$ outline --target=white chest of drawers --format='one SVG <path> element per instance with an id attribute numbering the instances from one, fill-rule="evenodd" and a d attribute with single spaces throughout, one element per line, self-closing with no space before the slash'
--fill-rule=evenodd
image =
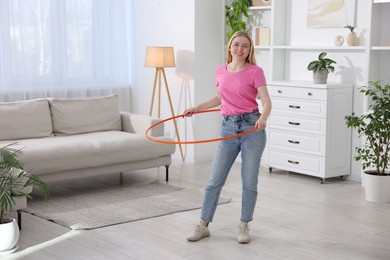
<path id="1" fill-rule="evenodd" d="M 267 127 L 268 135 L 268 154 L 267 163 L 271 174 L 273 168 L 320 177 L 322 183 L 327 178 L 339 176 L 344 177 L 350 174 L 351 152 L 351 130 L 346 127 L 345 116 L 352 113 L 353 84 L 313 84 L 305 82 L 270 82 L 268 86 L 273 106 Z"/>

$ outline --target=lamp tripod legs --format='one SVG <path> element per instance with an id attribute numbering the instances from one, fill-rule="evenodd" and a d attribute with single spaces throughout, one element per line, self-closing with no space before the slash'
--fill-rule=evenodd
<path id="1" fill-rule="evenodd" d="M 151 102 L 150 107 L 150 111 L 149 116 L 152 116 L 153 108 L 154 100 L 156 89 L 157 77 L 159 73 L 158 69 L 156 69 L 154 80 L 154 82 Z"/>
<path id="2" fill-rule="evenodd" d="M 149 116 L 152 116 L 153 110 L 154 98 L 156 93 L 157 83 L 157 79 L 159 84 L 158 87 L 158 96 L 159 94 L 158 101 L 158 118 L 160 118 L 160 110 L 161 82 L 161 73 L 163 76 L 165 85 L 169 103 L 172 116 L 176 116 L 175 115 L 173 108 L 169 90 L 166 78 L 165 72 L 163 68 L 156 68 L 156 71 L 154 81 L 154 85 L 153 89 Z M 176 120 L 173 120 L 174 125 L 177 138 L 180 143 L 180 137 L 178 129 Z M 181 144 L 179 144 L 179 147 L 182 160 L 184 161 L 185 159 L 182 148 Z"/>

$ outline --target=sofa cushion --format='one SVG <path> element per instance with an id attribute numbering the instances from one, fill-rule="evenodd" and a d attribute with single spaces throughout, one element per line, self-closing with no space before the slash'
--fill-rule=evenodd
<path id="1" fill-rule="evenodd" d="M 23 148 L 23 153 L 20 158 L 26 170 L 30 171 L 34 175 L 41 175 L 51 173 L 96 167 L 103 167 L 108 165 L 112 165 L 135 162 L 159 158 L 174 153 L 175 149 L 175 145 L 164 145 L 149 140 L 143 135 L 136 134 L 119 131 L 103 131 L 76 135 L 56 136 L 45 138 L 22 140 L 19 144 Z"/>
<path id="2" fill-rule="evenodd" d="M 46 137 L 52 135 L 52 125 L 48 100 L 46 99 L 34 99 L 34 100 L 11 102 L 0 102 L 0 140 L 11 140 L 29 138 Z"/>
<path id="3" fill-rule="evenodd" d="M 49 99 L 53 125 L 53 131 L 55 135 L 68 135 L 92 132 L 114 130 L 121 130 L 121 123 L 119 103 L 119 99 L 118 95 L 107 96 L 94 98 L 60 99 L 57 98 Z"/>

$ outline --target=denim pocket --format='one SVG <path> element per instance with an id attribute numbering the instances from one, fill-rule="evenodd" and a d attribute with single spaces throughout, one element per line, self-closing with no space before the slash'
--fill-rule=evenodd
<path id="1" fill-rule="evenodd" d="M 244 119 L 245 123 L 249 124 L 250 125 L 255 125 L 256 122 L 259 118 L 260 114 L 258 113 L 250 113 L 252 114 L 248 114 L 244 116 Z"/>

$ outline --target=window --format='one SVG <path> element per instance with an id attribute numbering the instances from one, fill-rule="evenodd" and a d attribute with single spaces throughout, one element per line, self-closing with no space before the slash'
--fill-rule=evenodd
<path id="1" fill-rule="evenodd" d="M 27 88 L 32 89 L 40 89 L 44 88 L 57 89 L 83 86 L 91 88 L 111 85 L 118 86 L 127 86 L 129 81 L 128 72 L 128 49 L 127 36 L 129 32 L 126 20 L 126 10 L 124 1 L 98 0 L 31 0 L 27 1 L 19 0 L 1 0 L 0 5 L 0 91 L 13 91 Z"/>

